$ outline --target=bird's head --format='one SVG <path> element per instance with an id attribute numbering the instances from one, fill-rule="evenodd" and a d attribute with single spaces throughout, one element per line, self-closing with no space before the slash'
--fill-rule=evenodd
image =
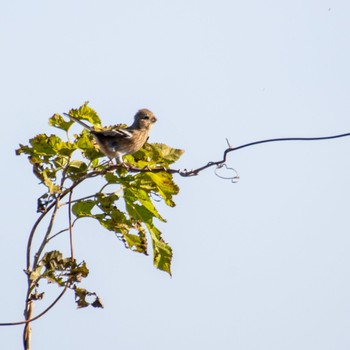
<path id="1" fill-rule="evenodd" d="M 145 129 L 149 130 L 157 120 L 155 116 L 150 110 L 146 109 L 140 109 L 136 114 L 134 118 L 134 122 L 133 126 L 138 129 Z"/>

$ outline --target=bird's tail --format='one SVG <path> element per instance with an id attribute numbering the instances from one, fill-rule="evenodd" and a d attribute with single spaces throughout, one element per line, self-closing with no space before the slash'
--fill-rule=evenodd
<path id="1" fill-rule="evenodd" d="M 81 125 L 85 128 L 91 131 L 93 131 L 93 129 L 91 128 L 92 127 L 82 121 L 66 113 L 63 113 L 64 115 L 68 117 L 75 122 L 79 123 Z"/>

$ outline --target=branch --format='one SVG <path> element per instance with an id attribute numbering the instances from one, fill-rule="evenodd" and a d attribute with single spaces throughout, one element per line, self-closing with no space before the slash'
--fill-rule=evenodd
<path id="1" fill-rule="evenodd" d="M 48 312 L 61 298 L 67 290 L 69 285 L 69 282 L 67 282 L 63 290 L 55 300 L 42 312 L 36 316 L 30 319 L 21 321 L 4 323 L 0 323 L 0 326 L 14 326 L 18 325 L 27 324 L 38 319 Z"/>
<path id="2" fill-rule="evenodd" d="M 155 168 L 151 169 L 147 167 L 142 168 L 130 167 L 124 164 L 111 165 L 99 173 L 103 174 L 114 169 L 126 167 L 129 172 L 151 172 L 155 173 L 162 172 L 166 172 L 172 174 L 178 174 L 184 177 L 189 177 L 198 175 L 201 171 L 214 166 L 221 167 L 226 161 L 228 153 L 252 146 L 261 144 L 266 143 L 288 141 L 316 141 L 333 139 L 345 137 L 349 137 L 350 133 L 345 133 L 336 135 L 321 137 L 312 137 L 308 138 L 300 137 L 278 138 L 261 140 L 245 144 L 235 147 L 230 146 L 224 151 L 222 160 L 208 162 L 207 164 L 192 170 L 182 169 Z M 94 172 L 89 174 L 93 176 L 98 175 Z"/>
<path id="3" fill-rule="evenodd" d="M 74 252 L 73 235 L 72 218 L 71 206 L 72 200 L 73 190 L 72 190 L 69 195 L 68 210 L 69 231 L 70 245 L 71 255 L 71 259 L 73 262 L 74 258 Z"/>

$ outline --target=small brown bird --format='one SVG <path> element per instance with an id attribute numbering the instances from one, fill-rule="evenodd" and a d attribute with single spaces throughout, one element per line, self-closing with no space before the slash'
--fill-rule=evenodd
<path id="1" fill-rule="evenodd" d="M 118 163 L 123 163 L 122 157 L 128 154 L 132 154 L 136 152 L 147 142 L 151 128 L 157 119 L 151 111 L 147 109 L 140 109 L 135 115 L 133 124 L 126 128 L 122 128 L 115 130 L 96 131 L 91 127 L 80 120 L 68 114 L 64 113 L 67 116 L 72 120 L 78 123 L 90 131 L 103 153 L 110 158 L 116 158 Z"/>

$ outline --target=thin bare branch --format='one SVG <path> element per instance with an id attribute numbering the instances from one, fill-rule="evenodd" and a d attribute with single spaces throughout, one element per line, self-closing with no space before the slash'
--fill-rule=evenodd
<path id="1" fill-rule="evenodd" d="M 73 190 L 72 190 L 69 195 L 68 208 L 68 214 L 69 228 L 70 246 L 71 256 L 71 260 L 74 260 L 74 249 L 73 236 L 73 232 L 72 217 L 71 206 L 72 200 Z"/>
<path id="2" fill-rule="evenodd" d="M 27 320 L 19 321 L 16 322 L 0 323 L 0 326 L 14 326 L 18 325 L 27 324 L 34 321 L 38 319 L 47 313 L 62 297 L 67 290 L 69 285 L 68 282 L 67 282 L 63 290 L 58 296 L 46 309 L 36 316 Z"/>

